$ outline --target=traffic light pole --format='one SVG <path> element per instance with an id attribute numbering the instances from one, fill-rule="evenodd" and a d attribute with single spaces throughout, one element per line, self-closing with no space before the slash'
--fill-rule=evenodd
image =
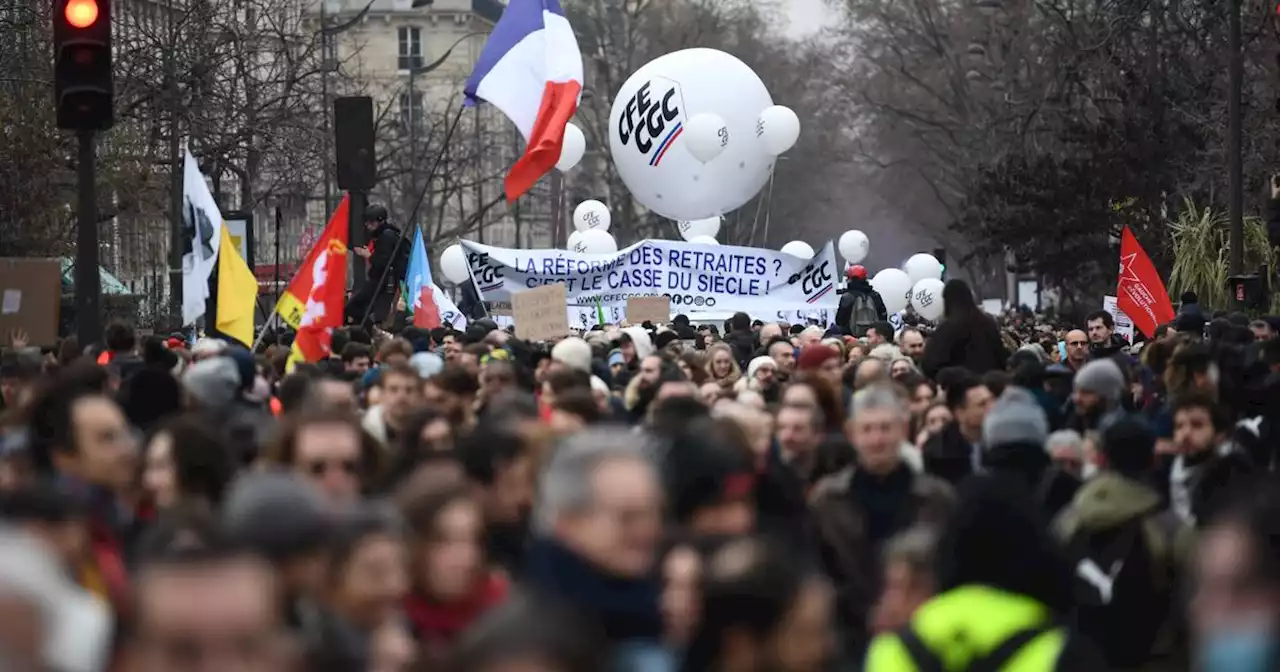
<path id="1" fill-rule="evenodd" d="M 77 133 L 78 144 L 77 183 L 78 198 L 77 203 L 77 247 L 74 277 L 75 285 L 75 303 L 78 341 L 81 348 L 98 343 L 102 336 L 100 299 L 101 295 L 101 284 L 99 266 L 99 247 L 95 179 L 95 152 L 93 131 L 82 130 Z"/>

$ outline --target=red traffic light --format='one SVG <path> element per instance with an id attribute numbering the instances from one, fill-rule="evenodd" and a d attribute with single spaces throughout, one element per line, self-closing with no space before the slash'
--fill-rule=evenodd
<path id="1" fill-rule="evenodd" d="M 97 0 L 68 0 L 64 11 L 64 15 L 67 21 L 71 26 L 82 29 L 90 27 L 99 19 L 99 9 Z"/>

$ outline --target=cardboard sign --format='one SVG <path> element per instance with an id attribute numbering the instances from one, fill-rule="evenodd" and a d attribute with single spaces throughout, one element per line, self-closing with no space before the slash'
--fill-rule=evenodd
<path id="1" fill-rule="evenodd" d="M 531 341 L 544 341 L 561 337 L 570 333 L 567 316 L 567 298 L 566 287 L 562 282 L 513 294 L 511 298 L 516 337 Z"/>
<path id="2" fill-rule="evenodd" d="M 665 324 L 671 320 L 670 307 L 670 298 L 666 296 L 650 296 L 648 297 L 629 297 L 626 302 L 625 313 L 628 322 L 638 325 L 648 321 L 655 325 Z"/>
<path id="3" fill-rule="evenodd" d="M 13 334 L 19 330 L 25 332 L 29 346 L 53 346 L 57 339 L 61 290 L 61 265 L 56 259 L 4 258 L 0 260 L 0 347 L 9 345 Z"/>

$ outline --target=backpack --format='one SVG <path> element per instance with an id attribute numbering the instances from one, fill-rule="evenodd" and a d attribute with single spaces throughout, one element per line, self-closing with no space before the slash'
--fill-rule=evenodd
<path id="1" fill-rule="evenodd" d="M 965 672 L 998 672 L 1006 664 L 1019 654 L 1023 647 L 1029 644 L 1040 636 L 1054 630 L 1053 626 L 1028 627 L 1013 633 L 994 649 L 985 655 L 973 658 L 965 668 Z M 946 666 L 940 657 L 925 645 L 916 633 L 908 627 L 897 631 L 897 635 L 915 666 L 917 672 L 956 672 Z"/>
<path id="2" fill-rule="evenodd" d="M 879 321 L 879 316 L 873 296 L 866 292 L 856 292 L 850 294 L 851 302 L 850 324 L 848 325 L 851 333 L 855 336 L 860 337 L 865 336 L 868 330 L 875 322 Z"/>
<path id="3" fill-rule="evenodd" d="M 1110 665 L 1124 667 L 1141 665 L 1150 659 L 1155 642 L 1168 617 L 1174 584 L 1173 557 L 1174 538 L 1180 524 L 1174 512 L 1167 510 L 1155 515 L 1140 516 L 1106 531 L 1078 531 L 1067 544 L 1068 551 L 1074 566 L 1074 590 L 1077 601 L 1076 628 L 1097 646 Z"/>

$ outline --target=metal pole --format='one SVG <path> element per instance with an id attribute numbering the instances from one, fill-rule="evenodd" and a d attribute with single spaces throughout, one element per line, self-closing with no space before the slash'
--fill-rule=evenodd
<path id="1" fill-rule="evenodd" d="M 334 208 L 330 164 L 332 158 L 330 121 L 331 105 L 329 98 L 328 78 L 330 66 L 329 57 L 332 51 L 330 47 L 330 40 L 334 38 L 324 30 L 327 26 L 326 6 L 326 0 L 320 1 L 321 51 L 322 112 L 323 138 L 322 177 L 324 186 L 325 217 L 327 218 Z"/>
<path id="2" fill-rule="evenodd" d="M 281 277 L 280 273 L 281 257 L 282 212 L 278 205 L 275 210 L 275 241 L 274 245 L 275 259 L 274 264 L 275 268 L 274 277 L 274 290 L 277 300 L 281 294 L 280 285 Z"/>
<path id="3" fill-rule="evenodd" d="M 364 214 L 366 207 L 366 194 L 359 191 L 349 190 L 349 216 L 348 220 L 349 232 L 349 244 L 351 248 L 363 247 L 368 244 L 367 236 L 364 226 Z M 356 255 L 353 262 L 352 287 L 353 291 L 359 291 L 364 285 L 367 279 L 367 262 Z"/>
<path id="4" fill-rule="evenodd" d="M 174 15 L 175 11 L 173 0 L 168 1 L 168 47 L 165 51 L 165 64 L 169 113 L 170 206 L 169 248 L 169 312 L 171 329 L 180 329 L 183 325 L 183 299 L 182 262 L 184 242 L 183 201 L 183 160 L 179 130 L 179 100 L 175 57 L 177 37 Z"/>
<path id="5" fill-rule="evenodd" d="M 77 202 L 77 220 L 78 224 L 76 261 L 74 275 L 77 334 L 81 348 L 95 344 L 101 339 L 101 286 L 99 266 L 99 243 L 95 183 L 95 165 L 94 136 L 92 131 L 78 131 Z"/>
<path id="6" fill-rule="evenodd" d="M 1228 148 L 1229 227 L 1230 249 L 1230 271 L 1234 276 L 1244 272 L 1243 228 L 1242 107 L 1242 91 L 1243 83 L 1241 44 L 1241 0 L 1231 0 L 1229 4 L 1229 49 Z"/>
<path id="7" fill-rule="evenodd" d="M 409 194 L 417 194 L 417 182 L 416 178 L 417 172 L 417 148 L 416 144 L 417 136 L 415 85 L 416 73 L 420 66 L 410 68 L 408 76 L 408 89 L 409 155 Z M 405 222 L 409 226 L 416 226 L 416 221 Z"/>

